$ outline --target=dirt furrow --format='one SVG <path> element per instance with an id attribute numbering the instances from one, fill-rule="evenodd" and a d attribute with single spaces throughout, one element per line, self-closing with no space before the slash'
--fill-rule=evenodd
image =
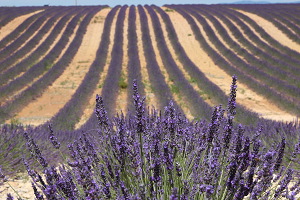
<path id="1" fill-rule="evenodd" d="M 39 10 L 25 15 L 20 16 L 16 18 L 0 29 L 0 40 L 1 40 L 9 34 L 15 29 L 24 21 L 28 18 L 40 12 L 45 11 L 43 10 Z"/>
<path id="2" fill-rule="evenodd" d="M 115 30 L 117 17 L 118 10 L 115 16 L 111 27 L 110 36 L 110 43 L 108 47 L 108 53 L 105 66 L 104 67 L 103 71 L 101 74 L 98 84 L 97 83 L 98 86 L 89 100 L 89 101 L 88 105 L 84 111 L 83 115 L 81 117 L 80 121 L 76 124 L 75 129 L 79 129 L 90 117 L 93 114 L 95 107 L 96 102 L 95 104 L 96 95 L 98 94 L 100 95 L 102 91 L 102 87 L 106 77 L 108 69 L 111 59 L 111 54 L 113 45 Z M 103 17 L 103 22 L 101 28 L 101 34 L 98 33 L 99 40 L 101 40 L 101 36 L 103 31 L 104 23 L 105 19 L 107 15 L 111 9 L 105 9 L 101 11 L 103 12 L 100 17 Z"/>
<path id="3" fill-rule="evenodd" d="M 223 70 L 216 66 L 213 61 L 201 47 L 197 40 L 195 38 L 189 24 L 187 22 L 179 13 L 175 12 L 168 12 L 169 15 L 173 23 L 180 42 L 183 47 L 191 59 L 207 77 L 211 81 L 217 85 L 227 94 L 229 94 L 230 87 L 231 81 L 231 75 L 229 75 Z M 241 83 L 238 83 L 237 102 L 249 109 L 258 113 L 262 117 L 270 119 L 277 120 L 291 121 L 295 119 L 295 117 L 280 109 L 276 106 L 269 102 L 268 100 L 251 90 L 245 85 Z M 199 27 L 208 43 L 209 41 L 207 35 L 203 32 L 203 28 L 198 23 Z M 209 44 L 214 47 L 211 43 Z"/>
<path id="4" fill-rule="evenodd" d="M 140 17 L 138 11 L 136 11 L 136 29 L 137 33 L 138 49 L 141 68 L 142 81 L 144 85 L 145 94 L 146 98 L 146 103 L 148 106 L 157 108 L 158 107 L 157 98 L 154 93 L 152 89 L 151 83 L 149 78 L 149 74 L 148 74 L 146 65 L 147 65 L 145 56 L 144 55 L 142 40 L 142 34 L 140 21 Z"/>
<path id="5" fill-rule="evenodd" d="M 88 68 L 86 61 L 88 61 L 96 53 L 95 46 L 97 46 L 96 40 L 97 34 L 97 26 L 91 23 L 88 27 L 86 34 L 80 47 L 76 55 L 70 65 L 66 69 L 62 75 L 45 91 L 44 91 L 43 95 L 33 101 L 29 104 L 20 112 L 15 116 L 19 121 L 24 124 L 39 125 L 47 121 L 57 113 L 61 107 L 63 107 L 67 101 L 71 98 L 72 94 L 76 91 L 76 89 L 81 82 Z M 68 44 L 66 45 L 61 53 L 54 63 L 53 65 L 61 58 L 66 51 L 68 47 L 73 40 L 79 27 L 79 23 L 74 31 L 74 33 L 70 36 Z M 28 87 L 32 84 L 44 75 L 41 75 L 33 80 L 33 81 Z M 22 89 L 22 91 L 27 88 L 27 87 Z M 62 36 L 63 32 L 59 35 Z"/>
<path id="6" fill-rule="evenodd" d="M 128 62 L 128 25 L 129 17 L 128 19 L 129 11 L 129 7 L 126 11 L 124 23 L 123 40 L 123 55 L 122 66 L 121 77 L 119 81 L 119 93 L 116 102 L 116 108 L 115 113 L 120 113 L 122 110 L 122 113 L 126 115 L 127 111 L 127 104 L 130 102 L 127 102 L 128 91 L 128 87 L 132 87 L 132 83 L 128 83 L 128 72 L 127 68 Z M 127 88 L 125 85 L 122 84 L 127 84 Z"/>
<path id="7" fill-rule="evenodd" d="M 148 20 L 150 35 L 155 53 L 158 64 L 163 75 L 165 79 L 165 81 L 169 87 L 172 93 L 172 96 L 174 100 L 181 108 L 185 115 L 191 119 L 193 119 L 193 118 L 189 109 L 184 105 L 186 105 L 185 100 L 181 94 L 180 95 L 180 91 L 175 91 L 176 89 L 173 90 L 172 88 L 175 88 L 174 81 L 172 77 L 171 78 L 164 66 L 161 56 L 164 56 L 160 54 L 157 41 L 155 35 L 151 17 L 146 9 L 145 10 Z"/>
<path id="8" fill-rule="evenodd" d="M 288 38 L 288 36 L 286 35 L 274 25 L 269 21 L 255 14 L 248 12 L 240 10 L 236 10 L 239 12 L 247 16 L 253 20 L 260 26 L 272 37 L 280 43 L 285 46 L 298 52 L 300 52 L 300 45 Z"/>

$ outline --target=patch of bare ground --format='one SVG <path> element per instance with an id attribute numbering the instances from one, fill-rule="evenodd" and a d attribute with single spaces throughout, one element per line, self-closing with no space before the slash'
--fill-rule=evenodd
<path id="1" fill-rule="evenodd" d="M 174 85 L 174 81 L 177 81 L 172 79 L 167 72 L 167 71 L 164 66 L 161 56 L 162 56 L 159 51 L 158 46 L 159 44 L 157 43 L 154 31 L 156 31 L 154 29 L 152 20 L 146 9 L 145 10 L 148 19 L 149 29 L 150 35 L 155 53 L 158 64 L 163 75 L 165 79 L 165 81 L 169 87 L 170 89 Z M 173 91 L 172 96 L 174 100 L 182 109 L 182 110 L 187 117 L 191 119 L 193 119 L 193 118 L 189 109 L 186 105 L 186 104 L 185 100 L 179 90 L 179 93 L 174 92 Z"/>
<path id="2" fill-rule="evenodd" d="M 0 29 L 0 40 L 1 40 L 9 34 L 14 30 L 25 20 L 30 17 L 40 12 L 45 11 L 43 10 L 40 10 L 27 14 L 20 16 L 14 19 L 10 22 Z"/>
<path id="3" fill-rule="evenodd" d="M 213 24 L 208 18 L 205 18 L 207 22 L 214 32 L 216 36 L 220 41 L 226 48 L 231 50 L 241 59 L 246 63 L 249 64 L 248 60 L 247 60 L 242 56 L 239 55 L 239 51 L 238 53 L 235 49 L 231 49 L 230 45 L 225 41 L 219 32 Z M 232 39 L 231 35 L 230 37 L 229 35 L 230 39 Z M 237 43 L 240 45 L 238 41 Z M 214 48 L 215 50 L 218 48 Z M 246 48 L 245 51 L 247 51 Z"/>
<path id="4" fill-rule="evenodd" d="M 189 80 L 190 84 L 194 89 L 194 90 L 198 92 L 201 97 L 206 100 L 206 101 L 209 105 L 213 106 L 213 104 L 211 100 L 198 86 L 194 80 L 193 80 L 185 69 L 182 63 L 180 62 L 178 57 L 174 49 L 168 36 L 168 33 L 166 29 L 166 25 L 160 15 L 158 13 L 158 17 L 160 21 L 166 43 L 170 52 L 178 67 L 182 72 L 184 75 L 185 79 Z M 182 103 L 180 106 L 185 109 L 187 114 L 186 115 L 188 119 L 194 119 L 188 106 L 188 104 L 184 103 Z M 186 97 L 183 97 L 183 102 L 186 102 L 188 102 L 187 101 Z"/>
<path id="5" fill-rule="evenodd" d="M 146 65 L 147 65 L 145 56 L 144 55 L 142 40 L 142 33 L 141 28 L 140 17 L 138 12 L 136 12 L 136 22 L 137 40 L 138 50 L 141 68 L 141 71 L 142 81 L 144 85 L 146 103 L 149 107 L 153 107 L 158 108 L 157 98 L 154 93 L 152 89 L 151 83 L 149 77 L 149 76 Z"/>
<path id="6" fill-rule="evenodd" d="M 47 72 L 45 72 L 41 75 L 36 77 L 30 82 L 25 85 L 22 86 L 24 87 L 20 89 L 13 94 L 9 96 L 6 97 L 5 102 L 8 102 L 25 90 L 33 84 L 45 74 Z M 79 25 L 77 25 L 74 30 L 73 34 L 69 37 L 69 41 L 68 42 L 64 47 L 62 51 L 58 57 L 56 58 L 51 66 L 49 66 L 49 68 L 55 65 L 64 54 L 66 51 L 68 47 L 74 38 L 79 27 Z M 19 77 L 23 75 L 26 72 L 24 72 L 15 77 L 14 79 Z M 59 36 L 56 40 L 58 43 L 58 41 L 60 38 Z M 49 51 L 44 54 L 45 57 L 49 52 Z M 60 35 L 61 36 L 63 35 L 63 31 Z M 65 26 L 64 29 L 66 28 Z M 47 116 L 46 118 L 48 118 Z"/>
<path id="7" fill-rule="evenodd" d="M 95 18 L 98 16 L 106 16 L 107 9 L 99 11 L 91 21 L 87 28 L 86 34 L 84 35 L 82 43 L 72 61 L 60 77 L 43 93 L 41 97 L 32 102 L 24 108 L 21 112 L 16 115 L 16 117 L 21 123 L 26 124 L 39 125 L 45 122 L 55 115 L 71 98 L 73 94 L 76 90 L 82 81 L 96 55 L 97 49 L 99 45 L 100 41 L 99 33 L 101 35 L 103 28 L 103 21 L 94 23 Z M 76 33 L 78 26 L 77 27 L 73 34 L 70 38 L 70 43 L 73 39 Z"/>
<path id="8" fill-rule="evenodd" d="M 116 104 L 116 108 L 115 113 L 120 113 L 122 112 L 125 116 L 127 112 L 127 107 L 128 101 L 127 103 L 128 93 L 128 87 L 132 87 L 132 83 L 128 83 L 128 72 L 127 68 L 128 62 L 128 27 L 129 17 L 128 19 L 129 13 L 129 9 L 126 9 L 126 11 L 123 29 L 123 55 L 121 76 L 119 81 L 119 93 L 117 97 Z M 121 84 L 127 84 L 127 87 L 124 85 Z"/>
<path id="9" fill-rule="evenodd" d="M 208 55 L 201 47 L 199 43 L 195 38 L 192 31 L 190 26 L 184 18 L 179 13 L 175 12 L 168 12 L 168 16 L 169 15 L 175 27 L 176 32 L 180 42 L 189 57 L 199 68 L 206 76 L 208 79 L 217 85 L 228 95 L 230 91 L 231 80 L 232 81 L 231 75 L 229 75 L 223 70 L 218 67 Z M 291 115 L 275 106 L 265 98 L 259 95 L 250 89 L 245 85 L 241 83 L 238 83 L 237 100 L 238 103 L 253 111 L 257 113 L 264 118 L 282 121 L 293 121 L 296 117 Z M 205 34 L 202 27 L 198 24 L 199 28 L 208 42 L 209 42 L 208 38 Z"/>
<path id="10" fill-rule="evenodd" d="M 66 26 L 63 27 L 58 35 L 50 46 L 48 50 L 46 51 L 44 55 L 43 55 L 32 64 L 32 66 L 36 64 L 48 55 L 50 52 L 58 42 L 61 38 L 64 33 L 65 29 L 67 28 L 67 24 L 72 20 L 70 18 L 68 22 L 67 20 Z M 24 90 L 28 87 L 40 77 L 36 77 L 32 82 L 27 84 L 28 85 L 24 85 L 24 87 L 11 96 L 6 99 L 5 101 L 7 101 L 11 99 L 17 94 L 18 94 Z M 12 79 L 7 82 L 6 84 L 7 84 L 16 79 L 19 77 L 20 77 L 26 72 L 22 72 L 16 76 Z M 67 49 L 64 49 L 60 55 L 56 60 L 58 60 L 63 54 L 63 52 Z M 68 46 L 67 44 L 66 47 Z M 54 62 L 55 64 L 55 61 Z"/>
<path id="11" fill-rule="evenodd" d="M 35 47 L 30 50 L 31 51 L 25 52 L 27 53 L 21 56 L 23 57 L 14 62 L 11 66 L 13 66 L 25 59 L 29 56 L 44 42 L 54 29 L 55 25 L 58 23 L 61 18 L 57 19 L 56 21 L 48 31 L 38 42 Z M 20 46 L 19 50 L 21 48 Z M 10 55 L 13 56 L 15 55 Z"/>
<path id="12" fill-rule="evenodd" d="M 81 117 L 79 122 L 75 125 L 75 129 L 77 129 L 81 127 L 89 118 L 93 113 L 95 108 L 95 102 L 96 96 L 97 94 L 101 94 L 103 85 L 107 74 L 109 65 L 111 60 L 111 54 L 113 45 L 115 30 L 117 17 L 116 17 L 119 11 L 117 11 L 116 15 L 113 20 L 110 33 L 110 43 L 108 47 L 108 52 L 105 65 L 103 71 L 100 76 L 99 82 L 98 82 L 96 90 L 94 91 L 92 96 L 90 98 L 84 111 L 82 116 Z M 101 28 L 101 33 L 103 32 L 104 24 L 105 19 L 107 15 L 111 9 L 106 9 L 102 10 L 101 16 L 103 19 L 102 25 Z M 101 42 L 101 34 L 98 33 L 98 36 Z"/>
<path id="13" fill-rule="evenodd" d="M 288 38 L 288 36 L 286 35 L 273 24 L 269 21 L 265 19 L 264 18 L 252 13 L 240 10 L 236 10 L 239 12 L 247 16 L 253 20 L 261 27 L 272 37 L 280 43 L 285 46 L 298 52 L 300 52 L 300 45 Z"/>

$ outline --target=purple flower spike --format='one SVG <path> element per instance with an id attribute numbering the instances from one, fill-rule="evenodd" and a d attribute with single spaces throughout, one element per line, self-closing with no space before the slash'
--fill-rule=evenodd
<path id="1" fill-rule="evenodd" d="M 60 147 L 60 143 L 58 141 L 57 137 L 55 137 L 53 133 L 52 124 L 49 124 L 48 126 L 50 131 L 49 138 L 51 142 L 56 149 L 59 149 Z"/>
<path id="2" fill-rule="evenodd" d="M 8 192 L 6 200 L 14 200 L 13 196 L 9 193 Z"/>
<path id="3" fill-rule="evenodd" d="M 172 191 L 172 194 L 170 196 L 170 200 L 178 200 L 178 190 L 175 186 Z"/>

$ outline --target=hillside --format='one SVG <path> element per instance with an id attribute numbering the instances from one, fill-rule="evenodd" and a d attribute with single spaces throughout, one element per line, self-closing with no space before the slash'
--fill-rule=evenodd
<path id="1" fill-rule="evenodd" d="M 2 79 L 0 87 L 1 96 L 0 119 L 1 123 L 19 122 L 24 124 L 41 125 L 51 121 L 58 127 L 65 129 L 79 128 L 92 118 L 96 93 L 104 97 L 110 115 L 122 110 L 125 114 L 130 107 L 129 101 L 132 94 L 131 86 L 133 79 L 137 79 L 142 92 L 146 97 L 148 105 L 163 108 L 170 99 L 191 119 L 204 117 L 209 118 L 213 106 L 220 104 L 226 105 L 232 75 L 237 75 L 238 79 L 237 104 L 243 115 L 237 118 L 242 122 L 256 121 L 260 117 L 267 119 L 293 122 L 300 113 L 299 82 L 300 41 L 298 32 L 300 25 L 297 12 L 300 6 L 278 5 L 211 5 L 184 6 L 168 5 L 161 8 L 153 6 L 139 7 L 117 7 L 113 8 L 101 7 L 75 7 L 66 12 L 64 7 L 39 9 L 14 18 L 0 29 L 0 75 Z M 255 6 L 265 9 L 268 13 L 261 13 Z M 67 117 L 70 121 L 65 124 L 61 120 Z M 77 112 L 71 110 L 75 105 Z M 270 21 L 269 16 L 273 16 L 274 20 Z M 19 29 L 24 31 L 13 31 Z"/>

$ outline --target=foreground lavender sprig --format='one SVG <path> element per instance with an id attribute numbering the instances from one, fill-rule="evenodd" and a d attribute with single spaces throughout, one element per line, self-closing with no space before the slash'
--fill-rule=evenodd
<path id="1" fill-rule="evenodd" d="M 36 198 L 58 199 L 66 197 L 70 199 L 173 199 L 201 199 L 221 199 L 234 200 L 243 199 L 247 196 L 254 200 L 286 197 L 291 199 L 298 193 L 297 182 L 291 190 L 286 189 L 289 184 L 295 180 L 296 171 L 287 166 L 284 158 L 286 143 L 285 136 L 281 141 L 270 148 L 262 147 L 262 142 L 258 139 L 262 133 L 261 127 L 255 128 L 253 136 L 246 135 L 246 126 L 233 124 L 236 106 L 236 77 L 233 77 L 233 81 L 226 118 L 222 106 L 216 106 L 212 112 L 212 118 L 209 124 L 204 121 L 190 122 L 175 109 L 173 101 L 169 103 L 162 112 L 145 109 L 144 99 L 139 96 L 137 85 L 134 81 L 133 89 L 134 93 L 133 97 L 135 112 L 127 115 L 119 114 L 110 121 L 107 116 L 102 98 L 97 95 L 97 104 L 95 113 L 99 121 L 98 135 L 92 135 L 91 132 L 82 133 L 78 139 L 69 145 L 70 157 L 67 165 L 59 168 L 50 167 L 43 162 L 39 162 L 44 168 L 45 180 L 25 162 L 26 167 L 33 180 Z M 40 157 L 41 153 L 34 141 L 25 133 L 25 137 L 32 155 L 36 158 Z M 292 162 L 298 157 L 298 145 L 295 145 Z M 36 189 L 41 188 L 43 194 L 39 194 Z M 279 186 L 273 186 L 273 182 Z"/>

